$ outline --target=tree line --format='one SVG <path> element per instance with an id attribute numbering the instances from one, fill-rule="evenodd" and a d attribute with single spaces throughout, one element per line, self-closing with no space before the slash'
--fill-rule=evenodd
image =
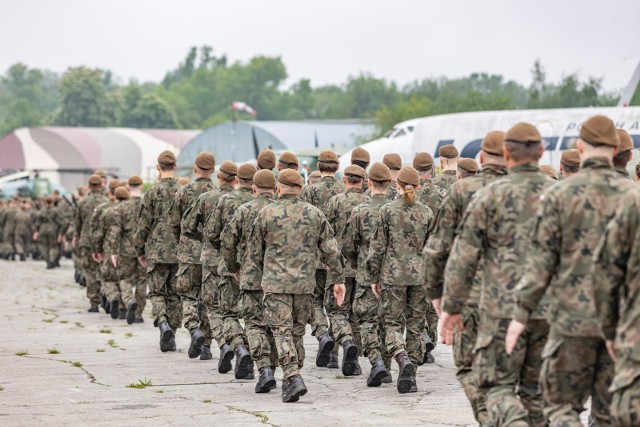
<path id="1" fill-rule="evenodd" d="M 257 110 L 257 120 L 352 119 L 372 119 L 376 121 L 380 135 L 398 122 L 412 118 L 453 112 L 535 108 L 553 108 L 615 105 L 619 94 L 605 91 L 599 78 L 590 77 L 583 81 L 576 73 L 565 76 L 558 82 L 548 82 L 542 63 L 536 60 L 531 69 L 532 80 L 528 87 L 495 74 L 474 73 L 467 77 L 454 79 L 443 77 L 417 80 L 404 86 L 368 73 L 348 77 L 343 84 L 314 86 L 309 79 L 302 79 L 286 87 L 287 73 L 284 62 L 278 57 L 257 56 L 246 62 L 230 63 L 225 55 L 217 56 L 210 46 L 193 47 L 175 69 L 167 72 L 161 82 L 120 82 L 110 70 L 71 67 L 61 75 L 50 71 L 33 68 L 21 63 L 13 64 L 0 78 L 0 136 L 19 127 L 48 125 L 101 127 L 116 126 L 139 128 L 184 128 L 203 129 L 231 118 L 230 105 L 232 101 L 244 101 Z M 640 105 L 640 90 L 637 90 L 631 105 Z"/>

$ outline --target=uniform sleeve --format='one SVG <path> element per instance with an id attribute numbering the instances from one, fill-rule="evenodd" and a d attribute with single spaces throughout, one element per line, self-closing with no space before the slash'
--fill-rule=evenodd
<path id="1" fill-rule="evenodd" d="M 105 240 L 105 250 L 111 254 L 118 254 L 120 246 L 122 218 L 122 208 L 117 208 L 114 213 L 114 217 L 112 223 L 108 228 Z"/>
<path id="2" fill-rule="evenodd" d="M 222 196 L 218 201 L 213 211 L 206 222 L 203 231 L 204 237 L 209 240 L 209 241 L 214 248 L 218 250 L 220 249 L 220 235 L 222 231 L 223 224 L 222 223 L 223 214 L 223 210 L 224 202 Z"/>
<path id="3" fill-rule="evenodd" d="M 186 209 L 181 220 L 181 233 L 192 239 L 202 241 L 202 234 L 199 228 L 199 224 L 201 223 L 203 217 L 201 213 L 203 208 L 204 203 L 202 198 L 199 196 L 194 204 Z"/>
<path id="4" fill-rule="evenodd" d="M 73 220 L 72 222 L 73 226 L 73 233 L 76 238 L 79 238 L 81 234 L 82 224 L 81 212 L 80 205 L 78 205 L 74 211 Z"/>
<path id="5" fill-rule="evenodd" d="M 343 268 L 337 242 L 334 236 L 332 227 L 323 215 L 321 217 L 321 226 L 318 245 L 322 262 L 327 268 L 329 282 L 333 284 L 343 283 Z"/>
<path id="6" fill-rule="evenodd" d="M 384 209 L 380 211 L 377 219 L 375 229 L 370 244 L 366 262 L 367 278 L 366 283 L 379 284 L 382 264 L 389 240 L 389 233 L 388 224 L 385 217 L 385 211 Z"/>
<path id="7" fill-rule="evenodd" d="M 341 249 L 343 255 L 353 268 L 357 268 L 357 262 L 360 243 L 360 239 L 358 231 L 359 217 L 359 210 L 355 209 L 349 219 L 346 226 L 343 231 L 340 239 L 343 243 Z"/>
<path id="8" fill-rule="evenodd" d="M 237 260 L 237 249 L 240 243 L 242 236 L 242 220 L 243 210 L 238 210 L 232 219 L 223 230 L 220 237 L 220 251 L 226 267 L 230 272 L 234 273 L 240 270 L 240 266 Z"/>
<path id="9" fill-rule="evenodd" d="M 90 231 L 92 246 L 92 251 L 95 253 L 102 253 L 103 251 L 102 215 L 105 209 L 96 209 L 93 213 L 90 220 Z"/>
<path id="10" fill-rule="evenodd" d="M 184 210 L 186 210 L 186 197 L 187 199 L 186 193 L 183 189 L 179 190 L 171 204 L 169 217 L 170 225 L 175 235 L 180 236 L 181 230 L 181 222 Z"/>
<path id="11" fill-rule="evenodd" d="M 137 229 L 134 238 L 134 246 L 138 257 L 145 255 L 145 246 L 153 225 L 152 197 L 152 193 L 147 193 L 147 195 L 143 198 L 139 214 L 138 215 Z"/>
<path id="12" fill-rule="evenodd" d="M 257 277 L 262 277 L 264 265 L 265 243 L 264 237 L 266 233 L 266 229 L 264 217 L 263 213 L 259 213 L 253 225 L 249 234 L 247 249 L 245 260 L 247 264 L 246 270 Z M 243 267 L 243 273 L 245 270 Z"/>

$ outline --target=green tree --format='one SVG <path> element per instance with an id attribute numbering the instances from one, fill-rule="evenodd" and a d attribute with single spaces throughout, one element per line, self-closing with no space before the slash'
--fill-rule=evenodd
<path id="1" fill-rule="evenodd" d="M 142 87 L 135 82 L 122 89 L 122 97 L 123 101 L 120 121 L 120 125 L 125 127 L 142 128 L 177 128 L 179 127 L 175 112 L 169 104 L 154 93 L 145 93 Z"/>

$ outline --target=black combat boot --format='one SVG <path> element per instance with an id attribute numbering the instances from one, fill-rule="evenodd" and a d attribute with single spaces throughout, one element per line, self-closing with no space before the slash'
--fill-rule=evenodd
<path id="1" fill-rule="evenodd" d="M 127 310 L 123 308 L 120 308 L 118 318 L 120 320 L 126 320 L 127 314 Z"/>
<path id="2" fill-rule="evenodd" d="M 266 367 L 260 368 L 258 381 L 255 387 L 255 393 L 267 393 L 271 390 L 276 387 L 276 382 L 272 368 L 268 366 Z"/>
<path id="3" fill-rule="evenodd" d="M 422 338 L 424 343 L 425 343 L 425 354 L 430 352 L 434 350 L 435 348 L 435 344 L 427 333 L 424 333 Z"/>
<path id="4" fill-rule="evenodd" d="M 55 268 L 54 264 L 51 262 L 47 262 L 46 264 L 46 268 L 47 270 Z"/>
<path id="5" fill-rule="evenodd" d="M 390 369 L 388 368 L 386 368 L 386 372 L 387 372 L 385 377 L 383 377 L 382 382 L 384 384 L 391 384 L 393 381 L 392 375 Z"/>
<path id="6" fill-rule="evenodd" d="M 342 344 L 343 350 L 342 372 L 344 376 L 353 376 L 355 372 L 357 363 L 358 353 L 358 349 L 355 345 L 352 340 L 347 340 Z"/>
<path id="7" fill-rule="evenodd" d="M 283 390 L 282 401 L 286 403 L 298 401 L 300 397 L 305 395 L 307 393 L 307 389 L 300 375 L 295 375 L 297 376 L 290 377 L 287 381 L 286 387 Z"/>
<path id="8" fill-rule="evenodd" d="M 319 343 L 319 347 L 318 352 L 316 358 L 316 367 L 327 367 L 327 362 L 328 364 L 330 358 L 330 354 L 335 344 L 334 340 L 326 333 L 321 335 L 318 339 Z"/>
<path id="9" fill-rule="evenodd" d="M 250 380 L 256 379 L 255 378 L 255 373 L 254 366 L 253 361 L 249 367 L 249 371 L 245 379 Z"/>
<path id="10" fill-rule="evenodd" d="M 235 350 L 236 364 L 235 362 L 234 374 L 236 379 L 246 379 L 252 367 L 253 362 L 251 358 L 250 354 L 246 348 L 243 344 L 239 344 Z"/>
<path id="11" fill-rule="evenodd" d="M 76 268 L 74 271 L 74 279 L 77 284 L 81 283 L 80 282 L 80 273 Z"/>
<path id="12" fill-rule="evenodd" d="M 135 316 L 137 307 L 137 302 L 134 301 L 128 306 L 126 314 L 126 320 L 128 324 L 133 324 L 135 320 Z"/>
<path id="13" fill-rule="evenodd" d="M 384 365 L 383 359 L 377 359 L 372 365 L 370 373 L 367 380 L 367 387 L 378 387 L 382 384 L 382 380 L 387 376 L 387 370 Z"/>
<path id="14" fill-rule="evenodd" d="M 190 345 L 188 350 L 188 354 L 189 358 L 193 359 L 198 357 L 201 353 L 201 348 L 205 340 L 205 336 L 204 335 L 199 328 L 196 327 L 190 331 L 191 336 L 191 340 Z"/>
<path id="15" fill-rule="evenodd" d="M 336 349 L 337 350 L 332 350 L 329 356 L 329 361 L 326 366 L 326 367 L 332 369 L 337 369 L 339 368 L 338 355 L 338 350 Z"/>
<path id="16" fill-rule="evenodd" d="M 410 378 L 410 384 L 409 393 L 414 393 L 418 391 L 417 385 L 416 378 L 415 374 L 412 374 Z"/>
<path id="17" fill-rule="evenodd" d="M 144 319 L 141 317 L 136 317 L 133 323 L 144 323 Z"/>
<path id="18" fill-rule="evenodd" d="M 26 256 L 25 254 L 20 254 L 20 261 L 25 262 L 27 257 Z"/>
<path id="19" fill-rule="evenodd" d="M 399 393 L 404 394 L 410 392 L 411 384 L 411 377 L 415 375 L 416 369 L 415 365 L 411 362 L 406 352 L 403 352 L 396 355 L 395 359 L 398 364 L 399 368 L 399 374 L 397 382 L 397 389 Z"/>
<path id="20" fill-rule="evenodd" d="M 356 369 L 355 367 L 354 374 L 352 375 L 357 376 L 362 375 L 362 369 L 360 365 L 358 360 L 357 359 L 355 363 L 356 365 Z"/>
<path id="21" fill-rule="evenodd" d="M 220 357 L 218 367 L 218 372 L 223 374 L 229 372 L 232 368 L 231 361 L 234 356 L 234 352 L 230 345 L 224 344 L 220 349 Z"/>
<path id="22" fill-rule="evenodd" d="M 162 352 L 172 351 L 172 341 L 175 347 L 174 335 L 166 321 L 161 321 L 158 327 L 160 331 L 160 348 Z"/>
<path id="23" fill-rule="evenodd" d="M 432 353 L 433 352 L 426 352 L 424 358 L 424 363 L 427 364 L 431 364 L 435 363 L 435 359 Z"/>
<path id="24" fill-rule="evenodd" d="M 110 307 L 107 300 L 105 296 L 101 296 L 101 306 L 104 310 L 106 314 L 109 314 L 110 312 Z"/>
<path id="25" fill-rule="evenodd" d="M 86 287 L 86 277 L 81 272 L 80 277 L 79 285 L 82 287 Z"/>
<path id="26" fill-rule="evenodd" d="M 60 262 L 59 264 L 60 257 L 57 258 L 53 261 L 54 267 L 58 268 L 61 267 Z"/>
<path id="27" fill-rule="evenodd" d="M 211 360 L 213 357 L 209 345 L 202 345 L 200 355 L 200 360 Z"/>
<path id="28" fill-rule="evenodd" d="M 87 311 L 91 313 L 98 313 L 99 311 L 98 305 L 91 305 L 91 306 Z"/>
<path id="29" fill-rule="evenodd" d="M 118 319 L 119 313 L 119 300 L 117 299 L 112 299 L 110 303 L 110 314 L 112 319 Z"/>

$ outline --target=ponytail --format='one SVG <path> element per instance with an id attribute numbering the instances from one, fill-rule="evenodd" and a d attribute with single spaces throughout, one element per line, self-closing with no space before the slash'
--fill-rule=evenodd
<path id="1" fill-rule="evenodd" d="M 405 204 L 411 205 L 415 203 L 416 198 L 416 194 L 415 187 L 412 185 L 404 183 L 397 181 L 398 185 L 402 187 L 404 193 L 404 197 L 403 197 Z"/>

